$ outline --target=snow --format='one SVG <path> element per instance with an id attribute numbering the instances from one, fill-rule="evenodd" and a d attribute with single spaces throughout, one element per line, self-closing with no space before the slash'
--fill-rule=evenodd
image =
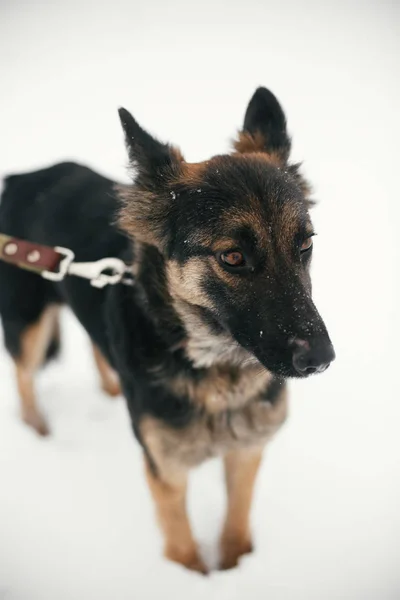
<path id="1" fill-rule="evenodd" d="M 268 85 L 284 103 L 293 140 L 293 161 L 303 160 L 319 203 L 313 211 L 316 230 L 313 281 L 315 302 L 325 319 L 335 345 L 338 360 L 324 375 L 291 384 L 290 420 L 269 447 L 259 477 L 253 513 L 255 552 L 235 570 L 203 578 L 161 559 L 161 543 L 144 479 L 140 451 L 131 433 L 123 399 L 110 400 L 100 392 L 86 338 L 67 310 L 63 318 L 64 351 L 62 361 L 45 370 L 39 377 L 39 398 L 53 430 L 51 438 L 42 441 L 19 422 L 12 363 L 0 349 L 0 600 L 145 600 L 172 596 L 178 600 L 241 600 L 393 600 L 400 597 L 400 460 L 398 368 L 399 311 L 398 238 L 399 209 L 397 171 L 399 129 L 398 102 L 399 6 L 388 2 L 235 2 L 206 0 L 193 6 L 183 1 L 112 2 L 24 3 L 18 0 L 0 5 L 1 92 L 0 97 L 0 175 L 65 159 L 77 159 L 126 182 L 126 158 L 116 108 L 124 104 L 142 124 L 161 139 L 179 145 L 193 163 L 225 151 L 243 117 L 246 104 L 257 85 Z M 189 505 L 196 533 L 209 566 L 214 566 L 224 500 L 220 463 L 212 461 L 193 474 Z"/>

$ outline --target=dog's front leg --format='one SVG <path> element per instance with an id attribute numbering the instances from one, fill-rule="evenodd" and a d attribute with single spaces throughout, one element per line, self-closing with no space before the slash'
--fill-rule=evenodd
<path id="1" fill-rule="evenodd" d="M 250 512 L 255 482 L 262 456 L 262 449 L 241 449 L 232 451 L 225 455 L 224 460 L 228 505 L 226 518 L 221 540 L 221 569 L 229 569 L 236 566 L 241 556 L 252 551 L 252 542 L 250 528 Z"/>
<path id="2" fill-rule="evenodd" d="M 164 536 L 165 546 L 164 554 L 168 559 L 181 564 L 189 569 L 205 574 L 207 570 L 200 556 L 192 534 L 187 514 L 186 507 L 187 473 L 179 473 L 179 475 L 169 476 L 159 473 L 154 473 L 146 461 L 146 474 L 151 493 L 155 503 L 159 523 Z"/>

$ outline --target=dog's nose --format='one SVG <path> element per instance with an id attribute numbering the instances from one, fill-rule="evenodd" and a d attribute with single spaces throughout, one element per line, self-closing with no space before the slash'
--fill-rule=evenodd
<path id="1" fill-rule="evenodd" d="M 297 338 L 293 342 L 294 348 L 292 361 L 296 371 L 302 375 L 308 375 L 325 371 L 333 360 L 335 359 L 335 353 L 332 345 L 329 340 L 325 341 L 311 342 Z"/>

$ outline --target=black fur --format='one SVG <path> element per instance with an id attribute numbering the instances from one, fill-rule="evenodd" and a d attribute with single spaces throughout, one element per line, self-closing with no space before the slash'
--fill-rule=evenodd
<path id="1" fill-rule="evenodd" d="M 170 175 L 179 164 L 178 157 L 173 153 L 173 149 L 169 145 L 160 143 L 143 129 L 126 109 L 120 107 L 119 112 L 121 123 L 124 129 L 127 147 L 132 166 L 137 168 L 136 180 L 138 185 L 143 189 L 150 190 L 154 189 L 165 177 Z M 140 154 L 141 160 L 136 160 Z"/>
<path id="2" fill-rule="evenodd" d="M 284 160 L 288 160 L 291 146 L 291 142 L 286 129 L 286 117 L 279 103 L 274 94 L 265 88 L 261 87 L 257 89 L 252 98 L 247 109 L 244 122 L 243 131 L 253 134 L 258 132 L 262 133 L 265 141 L 264 149 L 268 152 L 277 152 L 281 154 Z"/>

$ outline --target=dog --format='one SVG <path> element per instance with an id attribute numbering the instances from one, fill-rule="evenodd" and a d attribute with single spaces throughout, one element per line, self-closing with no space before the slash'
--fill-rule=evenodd
<path id="1" fill-rule="evenodd" d="M 39 244 L 72 248 L 78 261 L 94 261 L 104 257 L 120 257 L 131 269 L 135 284 L 95 288 L 87 281 L 69 275 L 61 282 L 48 281 L 37 274 L 0 261 L 0 310 L 6 348 L 14 360 L 23 420 L 41 435 L 48 434 L 47 422 L 36 406 L 33 377 L 40 366 L 56 355 L 60 344 L 58 313 L 64 303 L 70 307 L 90 337 L 104 390 L 115 396 L 121 391 L 126 398 L 134 432 L 144 451 L 146 475 L 165 542 L 165 557 L 204 574 L 207 568 L 199 555 L 186 512 L 185 503 L 188 471 L 211 457 L 223 457 L 229 505 L 221 539 L 221 569 L 236 567 L 241 556 L 253 550 L 249 519 L 254 484 L 265 444 L 284 422 L 287 408 L 286 380 L 324 371 L 336 356 L 325 326 L 311 298 L 310 266 L 314 232 L 308 211 L 312 205 L 310 188 L 298 165 L 289 163 L 291 143 L 282 106 L 269 90 L 258 87 L 250 101 L 232 152 L 200 163 L 186 163 L 178 149 L 155 139 L 123 108 L 119 112 L 134 178 L 131 185 L 119 185 L 79 164 L 63 163 L 35 172 L 7 177 L 0 207 L 0 232 Z"/>

